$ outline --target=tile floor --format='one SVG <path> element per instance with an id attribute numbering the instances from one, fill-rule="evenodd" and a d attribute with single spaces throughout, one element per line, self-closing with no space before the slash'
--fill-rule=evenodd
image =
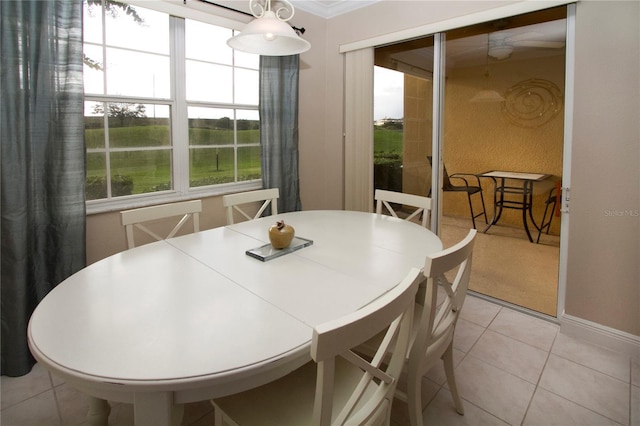
<path id="1" fill-rule="evenodd" d="M 467 300 L 458 324 L 454 343 L 457 381 L 465 406 L 465 416 L 455 414 L 442 367 L 436 367 L 425 377 L 423 394 L 426 406 L 424 412 L 424 425 L 617 425 L 640 426 L 640 356 L 632 357 L 573 339 L 559 333 L 559 327 L 552 323 L 470 296 Z M 36 365 L 31 373 L 18 379 L 2 376 L 0 424 L 4 426 L 33 426 L 84 425 L 88 406 L 86 397 Z M 186 405 L 183 425 L 214 425 L 213 412 L 208 402 Z M 109 425 L 133 425 L 133 410 L 129 404 L 113 404 Z M 392 422 L 394 426 L 407 425 L 406 406 L 396 400 Z"/>

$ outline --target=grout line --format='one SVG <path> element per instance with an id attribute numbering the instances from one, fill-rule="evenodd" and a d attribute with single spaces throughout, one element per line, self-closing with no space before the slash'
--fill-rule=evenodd
<path id="1" fill-rule="evenodd" d="M 538 391 L 541 379 L 544 373 L 552 353 L 552 350 L 556 340 L 558 338 L 559 330 L 557 330 L 555 335 L 553 341 L 548 349 L 546 358 L 535 385 L 534 392 L 533 392 L 526 409 L 522 420 L 521 425 L 523 425 L 528 413 L 534 398 Z M 567 398 L 562 398 L 565 399 Z"/>

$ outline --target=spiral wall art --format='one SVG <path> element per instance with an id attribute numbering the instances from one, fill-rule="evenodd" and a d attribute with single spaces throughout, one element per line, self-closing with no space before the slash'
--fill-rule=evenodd
<path id="1" fill-rule="evenodd" d="M 553 119 L 562 109 L 562 104 L 563 100 L 562 93 L 556 84 L 550 81 L 541 79 L 530 79 L 518 83 L 508 89 L 504 96 L 503 112 L 508 121 L 515 125 L 528 128 L 539 127 Z"/>

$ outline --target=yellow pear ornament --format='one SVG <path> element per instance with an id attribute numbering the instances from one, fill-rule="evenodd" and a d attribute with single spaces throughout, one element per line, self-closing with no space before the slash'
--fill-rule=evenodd
<path id="1" fill-rule="evenodd" d="M 269 229 L 269 238 L 272 246 L 277 249 L 283 249 L 289 246 L 294 237 L 295 233 L 294 228 L 289 225 L 285 224 L 283 220 L 279 220 L 276 224 L 272 225 Z"/>

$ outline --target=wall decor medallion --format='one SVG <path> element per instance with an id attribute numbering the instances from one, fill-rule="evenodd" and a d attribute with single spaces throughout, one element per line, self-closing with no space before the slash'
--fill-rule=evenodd
<path id="1" fill-rule="evenodd" d="M 505 100 L 503 104 L 503 112 L 508 121 L 517 126 L 528 128 L 539 127 L 553 119 L 562 109 L 563 98 L 562 93 L 556 84 L 550 81 L 542 79 L 529 79 L 518 83 L 513 86 L 504 94 Z"/>

